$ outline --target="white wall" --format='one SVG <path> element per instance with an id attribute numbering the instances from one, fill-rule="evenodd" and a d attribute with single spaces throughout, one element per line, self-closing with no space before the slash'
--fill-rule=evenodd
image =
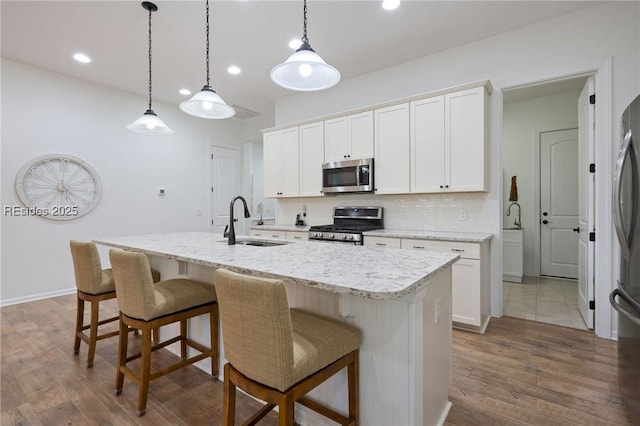
<path id="1" fill-rule="evenodd" d="M 601 93 L 605 106 L 610 99 L 611 111 L 603 111 L 599 117 L 611 127 L 611 134 L 602 135 L 602 143 L 618 139 L 620 131 L 617 124 L 622 111 L 637 93 L 640 64 L 640 41 L 638 35 L 640 2 L 607 2 L 582 10 L 432 55 L 357 78 L 340 82 L 337 86 L 324 92 L 291 96 L 276 103 L 276 125 L 282 125 L 351 109 L 479 80 L 490 79 L 496 91 L 492 97 L 491 154 L 491 191 L 486 196 L 487 207 L 478 222 L 490 224 L 495 237 L 492 246 L 492 315 L 501 315 L 501 214 L 502 172 L 501 145 L 502 89 L 530 83 L 602 69 L 605 79 L 611 65 L 611 87 L 603 86 L 607 93 Z M 610 238 L 611 226 L 601 230 L 607 235 L 596 243 L 605 254 L 614 250 Z M 599 335 L 610 336 L 612 319 L 609 308 L 603 317 L 596 312 L 597 322 L 601 320 L 604 328 Z M 610 265 L 605 265 L 598 279 L 604 283 L 615 282 Z M 611 167 L 610 160 L 614 147 L 605 148 L 599 151 L 607 169 Z M 610 188 L 607 182 L 610 178 L 606 172 L 599 184 L 599 188 Z M 597 291 L 602 300 L 601 306 L 605 307 L 607 290 Z M 452 202 L 460 204 L 453 209 L 468 205 L 462 197 Z M 387 206 L 386 215 L 396 216 L 393 206 Z M 446 225 L 459 225 L 455 214 Z M 603 203 L 607 202 L 607 190 L 603 190 Z M 418 222 L 419 218 L 411 217 L 411 221 Z M 334 199 L 327 199 L 327 203 L 335 203 Z"/>
<path id="2" fill-rule="evenodd" d="M 536 153 L 539 149 L 538 132 L 574 128 L 578 127 L 578 108 L 577 103 L 580 92 L 576 91 L 534 98 L 517 102 L 505 103 L 503 110 L 503 137 L 502 150 L 503 172 L 502 206 L 503 222 L 506 226 L 511 226 L 517 213 L 517 208 L 512 208 L 512 216 L 506 216 L 512 175 L 517 176 L 518 196 L 518 202 L 522 209 L 522 224 L 524 231 L 524 275 L 537 275 L 534 252 L 534 241 L 540 237 L 535 234 L 533 225 L 538 219 L 534 214 L 534 207 L 536 200 L 536 181 L 537 173 L 535 161 Z"/>
<path id="3" fill-rule="evenodd" d="M 210 144 L 240 146 L 241 123 L 232 120 L 216 121 L 198 119 L 182 113 L 176 106 L 154 102 L 154 110 L 176 133 L 168 136 L 149 136 L 131 132 L 124 127 L 146 110 L 146 99 L 4 59 L 2 63 L 2 194 L 2 206 L 20 204 L 14 188 L 16 172 L 31 159 L 47 153 L 65 153 L 77 156 L 87 161 L 97 170 L 103 185 L 103 197 L 94 211 L 76 220 L 57 222 L 37 217 L 2 217 L 1 304 L 11 303 L 31 298 L 57 294 L 75 288 L 72 265 L 68 244 L 70 239 L 88 240 L 103 236 L 194 230 L 206 231 L 208 217 L 208 174 L 207 151 Z M 165 198 L 156 196 L 158 187 L 165 187 Z M 103 263 L 109 260 L 103 249 Z"/>

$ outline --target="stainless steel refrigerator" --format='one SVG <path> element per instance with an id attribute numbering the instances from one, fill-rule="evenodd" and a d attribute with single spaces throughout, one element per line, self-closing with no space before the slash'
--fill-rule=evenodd
<path id="1" fill-rule="evenodd" d="M 623 139 L 617 160 L 614 181 L 614 199 L 613 203 L 615 228 L 621 252 L 620 277 L 617 288 L 610 294 L 610 302 L 618 313 L 618 377 L 626 414 L 632 426 L 640 425 L 640 96 L 638 96 L 622 114 L 622 131 Z"/>

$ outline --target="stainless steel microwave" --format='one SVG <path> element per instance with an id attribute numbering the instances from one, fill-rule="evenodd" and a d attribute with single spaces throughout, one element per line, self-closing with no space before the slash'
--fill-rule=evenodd
<path id="1" fill-rule="evenodd" d="M 322 167 L 323 183 L 323 193 L 373 192 L 374 188 L 373 178 L 374 174 L 373 168 L 374 162 L 373 158 L 354 160 L 324 163 Z"/>

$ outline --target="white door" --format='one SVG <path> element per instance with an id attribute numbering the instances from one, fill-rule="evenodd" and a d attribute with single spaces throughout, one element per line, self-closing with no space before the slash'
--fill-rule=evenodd
<path id="1" fill-rule="evenodd" d="M 595 105 L 590 104 L 589 96 L 594 93 L 593 78 L 589 77 L 578 100 L 579 165 L 579 262 L 578 285 L 578 308 L 588 328 L 594 329 L 594 310 L 589 308 L 589 303 L 594 300 L 594 264 L 595 244 L 589 241 L 589 233 L 594 230 L 595 217 L 594 208 L 594 201 L 595 197 L 594 186 L 595 174 L 589 172 L 589 164 L 594 163 L 594 127 Z"/>
<path id="2" fill-rule="evenodd" d="M 211 232 L 222 234 L 225 228 L 229 223 L 229 208 L 231 200 L 237 195 L 238 170 L 237 157 L 238 154 L 236 149 L 217 146 L 211 146 L 210 193 L 211 223 L 210 228 Z M 234 214 L 235 218 L 243 217 L 240 202 L 236 204 Z M 239 232 L 236 221 L 236 234 Z"/>
<path id="3" fill-rule="evenodd" d="M 541 275 L 571 278 L 578 278 L 578 134 L 577 129 L 571 129 L 541 133 L 540 140 L 540 170 L 541 190 L 540 194 L 541 222 Z"/>

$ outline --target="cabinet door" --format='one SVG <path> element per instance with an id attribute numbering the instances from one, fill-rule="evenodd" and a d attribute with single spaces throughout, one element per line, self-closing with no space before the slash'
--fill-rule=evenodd
<path id="1" fill-rule="evenodd" d="M 481 303 L 480 284 L 480 260 L 464 259 L 459 259 L 452 267 L 452 319 L 453 321 L 478 327 L 481 326 L 481 311 L 480 307 Z"/>
<path id="2" fill-rule="evenodd" d="M 347 116 L 324 121 L 324 161 L 327 162 L 343 161 L 347 159 L 347 154 L 350 149 L 348 145 L 348 123 Z"/>
<path id="3" fill-rule="evenodd" d="M 277 132 L 265 133 L 263 137 L 264 165 L 264 196 L 267 198 L 274 198 L 279 196 L 282 179 L 282 132 Z"/>
<path id="4" fill-rule="evenodd" d="M 300 179 L 299 170 L 299 143 L 298 136 L 299 134 L 298 127 L 282 130 L 282 146 L 283 150 L 281 154 L 282 168 L 281 196 L 286 197 L 295 197 L 299 196 L 300 187 L 299 186 Z"/>
<path id="5" fill-rule="evenodd" d="M 300 126 L 299 130 L 300 174 L 300 196 L 322 196 L 322 166 L 324 155 L 324 122 L 320 122 L 307 125 Z"/>
<path id="6" fill-rule="evenodd" d="M 411 129 L 410 133 L 411 147 L 411 192 L 418 193 L 430 193 L 444 191 L 445 181 L 445 116 L 444 95 L 410 103 L 410 117 Z"/>
<path id="7" fill-rule="evenodd" d="M 384 108 L 375 110 L 375 141 L 374 184 L 378 194 L 408 193 L 410 189 L 410 148 L 409 125 L 409 103 Z"/>
<path id="8" fill-rule="evenodd" d="M 448 184 L 451 191 L 486 191 L 485 180 L 486 139 L 485 134 L 486 128 L 487 106 L 484 86 L 472 89 L 445 95 L 445 119 L 446 123 L 445 136 L 447 147 L 445 154 L 445 173 L 449 178 Z"/>
<path id="9" fill-rule="evenodd" d="M 348 138 L 350 142 L 349 159 L 353 159 L 372 158 L 374 155 L 374 126 L 373 111 L 367 111 L 362 113 L 351 115 L 348 118 Z"/>

